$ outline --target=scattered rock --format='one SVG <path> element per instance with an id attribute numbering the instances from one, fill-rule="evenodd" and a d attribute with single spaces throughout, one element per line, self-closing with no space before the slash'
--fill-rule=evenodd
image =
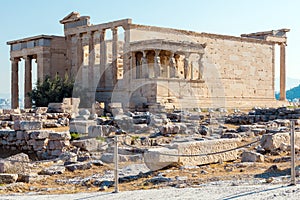
<path id="1" fill-rule="evenodd" d="M 18 178 L 18 174 L 10 174 L 0 173 L 0 184 L 9 184 L 14 183 L 16 182 Z"/>
<path id="2" fill-rule="evenodd" d="M 60 165 L 53 165 L 53 166 L 45 168 L 38 174 L 43 175 L 49 175 L 62 174 L 64 173 L 66 168 L 64 166 Z"/>
<path id="3" fill-rule="evenodd" d="M 64 167 L 70 171 L 72 171 L 72 172 L 76 170 L 83 170 L 90 169 L 92 167 L 91 163 L 87 162 L 78 162 L 78 163 L 67 165 Z"/>
<path id="4" fill-rule="evenodd" d="M 274 178 L 272 177 L 270 177 L 266 179 L 266 183 L 270 183 L 274 181 Z"/>
<path id="5" fill-rule="evenodd" d="M 242 154 L 242 156 L 241 161 L 244 162 L 264 162 L 264 156 L 261 154 L 255 152 L 245 151 Z"/>

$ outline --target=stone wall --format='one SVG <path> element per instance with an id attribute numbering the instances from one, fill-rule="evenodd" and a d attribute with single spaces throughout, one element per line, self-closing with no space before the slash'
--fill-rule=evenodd
<path id="1" fill-rule="evenodd" d="M 170 40 L 178 42 L 186 41 L 195 43 L 206 44 L 203 62 L 204 67 L 203 78 L 203 83 L 196 84 L 192 83 L 186 83 L 190 88 L 198 101 L 194 102 L 187 100 L 188 102 L 199 105 L 212 104 L 211 108 L 215 104 L 219 107 L 245 107 L 270 105 L 275 102 L 274 91 L 274 47 L 272 43 L 260 40 L 245 38 L 218 35 L 202 33 L 196 33 L 165 28 L 151 27 L 141 25 L 137 26 L 132 25 L 130 32 L 130 42 L 140 41 L 154 39 L 159 39 Z M 186 88 L 179 86 L 180 82 L 170 81 L 166 81 L 161 84 L 167 83 L 166 87 L 157 90 L 166 90 L 162 92 L 158 92 L 158 97 L 162 101 L 165 99 L 163 94 L 171 94 L 177 91 L 183 94 L 187 93 Z"/>
<path id="2" fill-rule="evenodd" d="M 18 150 L 31 152 L 36 154 L 39 158 L 44 159 L 53 158 L 58 156 L 68 148 L 70 144 L 69 140 L 71 139 L 69 132 L 55 132 L 47 130 L 16 130 L 18 131 L 12 130 L 0 130 L 0 148 L 3 148 L 13 150 Z"/>

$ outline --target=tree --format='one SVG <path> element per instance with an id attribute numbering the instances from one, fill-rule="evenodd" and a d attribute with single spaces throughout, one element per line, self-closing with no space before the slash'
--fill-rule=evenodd
<path id="1" fill-rule="evenodd" d="M 74 80 L 70 78 L 66 74 L 64 78 L 62 78 L 57 75 L 53 78 L 49 77 L 51 76 L 46 76 L 44 81 L 43 82 L 37 81 L 36 86 L 32 91 L 28 93 L 28 95 L 31 99 L 32 103 L 37 107 L 47 107 L 49 103 L 54 102 L 62 102 L 63 98 L 72 97 L 73 90 Z"/>

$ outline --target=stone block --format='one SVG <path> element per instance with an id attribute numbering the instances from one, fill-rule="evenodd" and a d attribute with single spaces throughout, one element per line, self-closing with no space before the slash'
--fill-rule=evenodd
<path id="1" fill-rule="evenodd" d="M 3 109 L 3 114 L 21 114 L 21 110 L 19 109 Z"/>
<path id="2" fill-rule="evenodd" d="M 42 122 L 40 121 L 15 121 L 14 128 L 14 130 L 38 130 L 42 129 Z"/>
<path id="3" fill-rule="evenodd" d="M 160 132 L 163 134 L 176 134 L 180 132 L 180 127 L 179 125 L 175 125 L 171 124 L 169 125 L 165 125 L 161 127 L 160 128 Z"/>
<path id="4" fill-rule="evenodd" d="M 0 160 L 0 173 L 22 173 L 28 168 L 29 162 L 29 158 L 27 154 L 21 153 L 9 157 L 5 159 Z"/>
<path id="5" fill-rule="evenodd" d="M 70 141 L 68 140 L 50 140 L 48 143 L 48 144 L 47 148 L 51 150 L 59 149 L 63 149 L 63 148 L 68 146 L 70 145 Z"/>
<path id="6" fill-rule="evenodd" d="M 2 173 L 4 174 L 0 174 L 0 184 L 9 184 L 14 183 L 16 182 L 18 178 L 18 174 L 8 174 Z"/>
<path id="7" fill-rule="evenodd" d="M 49 140 L 70 140 L 71 138 L 71 136 L 69 132 L 50 132 L 49 135 Z"/>
<path id="8" fill-rule="evenodd" d="M 73 171 L 72 172 L 76 170 L 84 170 L 89 169 L 93 166 L 92 165 L 91 163 L 84 162 L 80 163 L 82 162 L 77 162 L 79 163 L 76 163 L 65 166 L 67 170 L 68 169 L 69 171 Z"/>
<path id="9" fill-rule="evenodd" d="M 100 143 L 99 141 L 94 138 L 88 138 L 90 139 L 86 139 L 76 140 L 72 141 L 72 145 L 77 147 L 81 149 L 81 150 L 90 151 L 97 151 L 99 146 L 104 145 L 104 143 Z"/>
<path id="10" fill-rule="evenodd" d="M 43 114 L 47 112 L 48 108 L 49 107 L 38 107 L 35 109 L 35 113 L 38 114 Z"/>
<path id="11" fill-rule="evenodd" d="M 15 134 L 15 131 L 13 130 L 0 130 L 0 138 L 7 137 L 12 134 Z"/>
<path id="12" fill-rule="evenodd" d="M 100 136 L 101 137 L 105 136 L 103 135 L 102 126 L 103 125 L 97 125 L 95 126 L 90 126 L 88 129 L 88 136 L 92 138 Z"/>
<path id="13" fill-rule="evenodd" d="M 9 114 L 4 114 L 0 115 L 0 120 L 5 120 L 6 121 L 11 120 L 11 115 Z"/>
<path id="14" fill-rule="evenodd" d="M 178 163 L 180 157 L 176 156 L 163 155 L 166 154 L 178 155 L 178 150 L 176 149 L 171 149 L 163 147 L 160 148 L 156 148 L 150 149 L 144 153 L 144 161 L 147 166 L 150 170 L 155 171 L 163 168 L 175 163 Z"/>
<path id="15" fill-rule="evenodd" d="M 69 127 L 70 125 L 70 132 L 82 133 L 84 134 L 88 133 L 88 129 L 90 126 L 94 126 L 97 125 L 97 122 L 93 120 L 73 120 L 75 121 L 71 121 Z"/>
<path id="16" fill-rule="evenodd" d="M 242 156 L 241 161 L 244 162 L 264 162 L 264 156 L 262 154 L 254 152 L 244 151 L 242 154 Z"/>
<path id="17" fill-rule="evenodd" d="M 195 156 L 179 157 L 179 162 L 183 164 L 184 165 L 201 165 L 214 163 L 222 161 L 229 161 L 236 160 L 238 157 L 238 151 L 236 150 L 226 152 L 222 153 L 218 153 L 216 152 L 219 152 L 232 149 L 237 147 L 239 142 L 240 142 L 240 139 L 214 139 L 216 140 L 195 141 L 171 144 L 170 147 L 173 148 L 177 149 L 179 154 L 186 155 L 196 155 L 203 154 L 203 156 Z M 205 155 L 207 154 L 211 154 L 209 153 L 217 153 L 213 155 Z"/>
<path id="18" fill-rule="evenodd" d="M 26 131 L 27 134 L 31 136 L 29 137 L 32 139 L 45 139 L 49 137 L 49 132 L 51 131 L 47 130 L 40 130 L 38 131 Z"/>
<path id="19" fill-rule="evenodd" d="M 65 167 L 60 165 L 53 165 L 53 166 L 46 168 L 45 168 L 38 174 L 44 175 L 48 175 L 63 174 L 65 171 Z"/>
<path id="20" fill-rule="evenodd" d="M 49 152 L 52 156 L 57 157 L 61 155 L 61 154 L 65 152 L 65 149 L 56 149 L 54 150 Z"/>
<path id="21" fill-rule="evenodd" d="M 49 176 L 47 175 L 39 175 L 35 173 L 31 173 L 27 174 L 19 174 L 18 177 L 18 181 L 28 183 L 34 183 L 34 182 L 46 179 Z"/>
<path id="22" fill-rule="evenodd" d="M 260 142 L 261 146 L 266 150 L 270 150 L 268 151 L 274 150 L 281 147 L 279 146 L 283 143 L 290 145 L 290 133 L 286 132 L 284 133 L 268 134 L 264 134 L 261 139 Z M 298 141 L 300 140 L 300 132 L 295 132 L 295 140 Z"/>

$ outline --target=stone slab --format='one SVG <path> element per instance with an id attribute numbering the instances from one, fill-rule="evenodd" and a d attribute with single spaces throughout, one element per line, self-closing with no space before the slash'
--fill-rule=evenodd
<path id="1" fill-rule="evenodd" d="M 40 121 L 15 121 L 14 128 L 14 130 L 38 130 L 42 129 L 42 122 Z"/>
<path id="2" fill-rule="evenodd" d="M 178 154 L 183 155 L 191 155 L 206 154 L 218 152 L 231 149 L 238 147 L 239 139 L 215 139 L 217 140 L 195 141 L 179 143 L 175 143 L 169 147 L 174 148 L 178 150 Z M 227 161 L 236 160 L 238 157 L 238 151 L 236 150 L 232 150 L 234 151 L 230 151 L 223 153 L 218 154 L 203 156 L 195 156 L 179 157 L 179 162 L 180 164 L 192 166 L 193 165 L 201 165 L 215 163 L 222 161 Z"/>
<path id="3" fill-rule="evenodd" d="M 162 154 L 167 154 L 178 155 L 178 150 L 176 149 L 171 149 L 163 147 L 159 148 L 156 148 L 150 149 L 144 153 L 144 159 L 145 163 L 150 170 L 155 171 L 161 169 L 170 165 L 174 163 L 178 163 L 179 159 L 177 156 L 173 156 L 165 155 Z"/>
<path id="4" fill-rule="evenodd" d="M 260 142 L 261 145 L 263 149 L 270 151 L 279 148 L 283 143 L 287 145 L 290 145 L 290 133 L 288 132 L 283 132 L 285 133 L 268 134 L 264 134 L 261 139 Z M 295 140 L 298 141 L 300 140 L 300 132 L 295 132 Z"/>
<path id="5" fill-rule="evenodd" d="M 85 134 L 88 133 L 88 129 L 90 126 L 94 126 L 97 125 L 97 122 L 93 120 L 73 120 L 75 121 L 71 121 L 69 127 L 70 125 L 70 132 L 73 132 Z"/>

